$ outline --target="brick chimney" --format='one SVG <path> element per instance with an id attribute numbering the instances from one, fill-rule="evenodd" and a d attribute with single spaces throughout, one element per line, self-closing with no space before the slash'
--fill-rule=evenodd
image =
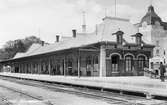
<path id="1" fill-rule="evenodd" d="M 44 46 L 45 42 L 43 41 L 41 41 L 41 45 Z"/>
<path id="2" fill-rule="evenodd" d="M 75 39 L 76 37 L 76 29 L 74 29 L 72 30 L 73 36 Z"/>
<path id="3" fill-rule="evenodd" d="M 59 41 L 60 36 L 58 35 L 56 35 L 56 42 L 60 42 Z"/>

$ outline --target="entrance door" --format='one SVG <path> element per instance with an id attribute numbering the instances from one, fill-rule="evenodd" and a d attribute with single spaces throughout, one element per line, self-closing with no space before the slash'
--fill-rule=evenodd
<path id="1" fill-rule="evenodd" d="M 112 72 L 118 72 L 119 66 L 119 59 L 120 59 L 118 55 L 113 55 L 111 58 L 111 66 Z"/>

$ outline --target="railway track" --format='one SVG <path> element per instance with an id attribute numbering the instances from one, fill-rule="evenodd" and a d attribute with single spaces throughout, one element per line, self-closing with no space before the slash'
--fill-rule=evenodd
<path id="1" fill-rule="evenodd" d="M 32 100 L 36 100 L 44 104 L 41 105 L 54 105 L 49 101 L 47 99 L 47 101 L 41 97 L 40 96 L 36 96 L 31 94 L 18 89 L 14 88 L 7 87 L 2 85 L 0 85 L 0 87 L 8 90 L 18 94 L 21 96 L 19 97 L 25 96 L 31 98 Z M 5 105 L 16 105 L 10 101 L 11 100 L 7 98 L 6 95 L 4 95 L 0 94 L 0 98 L 1 102 L 0 104 Z"/>
<path id="2" fill-rule="evenodd" d="M 52 83 L 48 82 L 35 81 L 22 79 L 19 79 L 11 77 L 2 77 L 1 75 L 1 79 L 25 85 L 38 87 L 53 91 L 59 92 L 63 92 L 72 94 L 79 95 L 85 97 L 93 98 L 97 99 L 104 100 L 112 105 L 149 105 L 147 104 L 153 102 L 153 104 L 148 104 L 151 105 L 167 105 L 167 103 L 164 101 L 155 104 L 155 101 L 157 100 L 148 100 L 144 97 L 131 95 L 123 94 L 117 93 L 106 91 L 102 91 L 98 89 L 93 89 L 85 87 L 86 88 L 75 86 L 70 86 L 59 84 Z M 43 99 L 38 99 L 41 100 Z M 49 105 L 51 105 L 50 103 Z"/>

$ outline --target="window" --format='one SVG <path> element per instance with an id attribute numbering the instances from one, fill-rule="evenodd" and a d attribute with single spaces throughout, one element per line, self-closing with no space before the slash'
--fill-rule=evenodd
<path id="1" fill-rule="evenodd" d="M 145 65 L 145 57 L 143 56 L 139 56 L 138 60 L 139 66 L 140 69 L 144 69 Z"/>
<path id="2" fill-rule="evenodd" d="M 118 43 L 121 44 L 122 42 L 122 35 L 118 35 Z"/>
<path id="3" fill-rule="evenodd" d="M 119 60 L 119 56 L 117 55 L 115 55 L 111 57 L 111 62 L 112 60 L 111 64 L 112 62 L 111 67 L 112 65 L 111 69 L 112 67 L 112 72 L 118 72 L 118 68 Z"/>
<path id="4" fill-rule="evenodd" d="M 141 43 L 141 36 L 136 36 L 136 42 L 139 46 Z"/>
<path id="5" fill-rule="evenodd" d="M 132 67 L 133 57 L 129 55 L 125 57 L 126 70 L 128 73 L 128 71 L 132 71 Z"/>

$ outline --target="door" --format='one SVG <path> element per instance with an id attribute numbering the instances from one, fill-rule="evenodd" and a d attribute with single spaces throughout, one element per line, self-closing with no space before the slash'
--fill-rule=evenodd
<path id="1" fill-rule="evenodd" d="M 119 70 L 119 61 L 120 59 L 118 55 L 113 55 L 111 58 L 111 65 L 112 73 L 117 73 Z"/>

